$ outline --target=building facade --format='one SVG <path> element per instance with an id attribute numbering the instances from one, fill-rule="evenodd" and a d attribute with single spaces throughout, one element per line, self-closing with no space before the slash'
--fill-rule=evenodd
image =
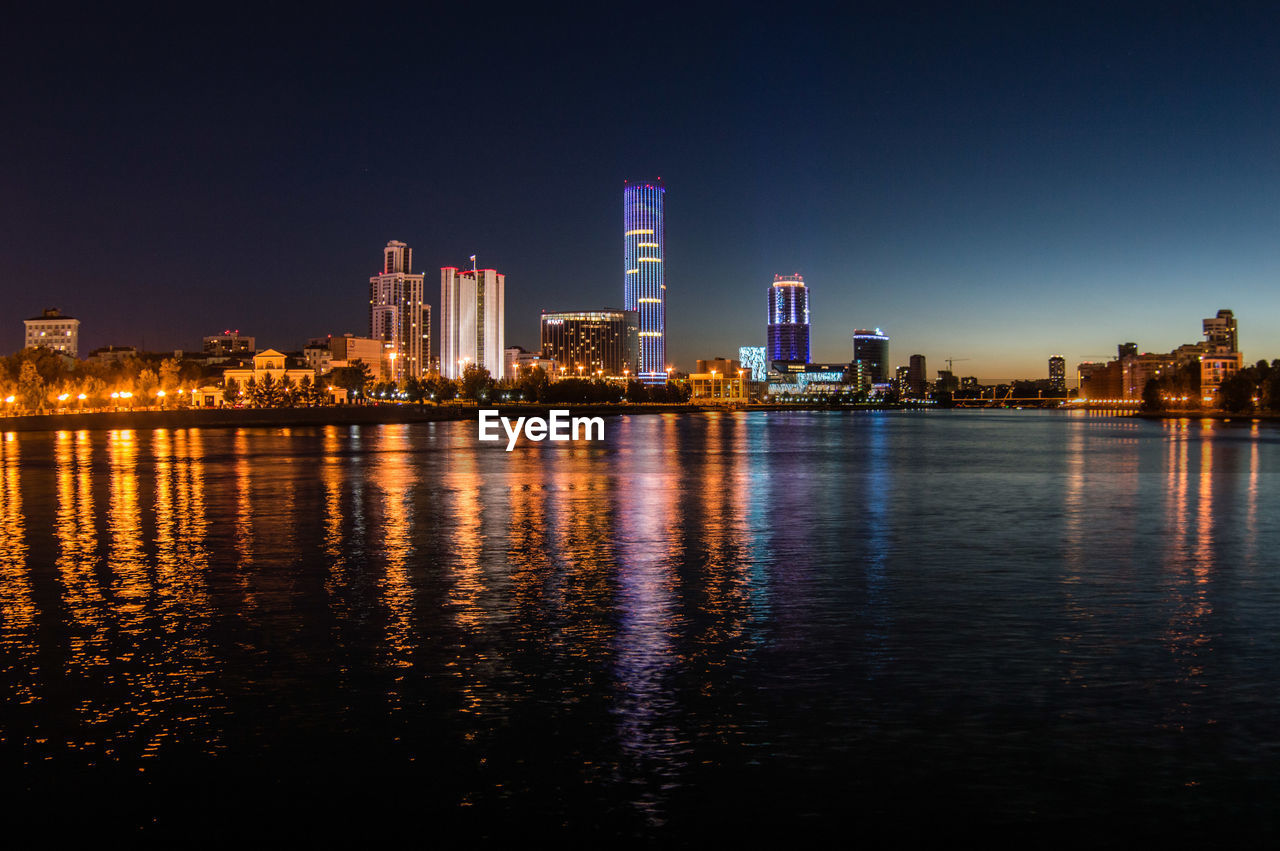
<path id="1" fill-rule="evenodd" d="M 495 380 L 505 377 L 505 276 L 493 269 L 477 269 L 465 270 L 454 267 L 442 267 L 441 272 L 440 332 L 440 375 L 450 379 L 460 378 L 468 365 L 478 365 L 486 369 Z"/>
<path id="2" fill-rule="evenodd" d="M 40 316 L 24 320 L 24 348 L 46 348 L 74 358 L 78 356 L 78 342 L 79 320 L 62 314 L 58 308 L 46 308 Z"/>
<path id="3" fill-rule="evenodd" d="M 808 363 L 810 356 L 809 314 L 809 294 L 802 277 L 798 274 L 789 276 L 776 275 L 769 291 L 767 342 L 767 358 L 770 363 L 777 361 Z"/>
<path id="4" fill-rule="evenodd" d="M 766 352 L 768 348 L 761 346 L 744 346 L 739 348 L 739 360 L 741 364 L 749 373 L 749 380 L 755 382 L 764 382 L 767 378 L 768 366 Z"/>
<path id="5" fill-rule="evenodd" d="M 601 373 L 603 377 L 638 377 L 640 358 L 639 314 L 635 311 L 607 309 L 595 311 L 544 312 L 541 317 L 541 357 L 557 362 L 569 376 Z M 664 368 L 663 381 L 667 377 Z"/>
<path id="6" fill-rule="evenodd" d="M 878 328 L 872 330 L 858 329 L 853 332 L 853 346 L 854 350 L 853 365 L 858 386 L 864 389 L 876 384 L 888 383 L 889 377 L 889 337 Z"/>
<path id="7" fill-rule="evenodd" d="M 382 272 L 370 278 L 369 323 L 369 337 L 381 341 L 385 348 L 389 366 L 390 380 L 400 383 L 410 378 L 420 378 L 426 374 L 430 357 L 429 332 L 423 324 L 424 318 L 429 316 L 429 309 L 424 304 L 424 275 L 412 273 L 412 249 L 403 242 L 392 240 L 384 247 Z"/>
<path id="8" fill-rule="evenodd" d="M 638 321 L 639 353 L 638 363 L 640 379 L 647 383 L 665 383 L 668 374 L 665 347 L 666 291 L 665 276 L 664 185 L 659 180 L 648 182 L 624 182 L 624 309 L 637 313 Z"/>

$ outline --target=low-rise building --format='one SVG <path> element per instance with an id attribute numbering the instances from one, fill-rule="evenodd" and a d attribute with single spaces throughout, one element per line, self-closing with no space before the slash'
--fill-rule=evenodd
<path id="1" fill-rule="evenodd" d="M 268 349 L 253 356 L 253 364 L 251 368 L 236 367 L 223 370 L 223 383 L 224 387 L 234 380 L 242 390 L 252 382 L 259 384 L 269 375 L 277 382 L 287 378 L 297 386 L 305 377 L 313 381 L 317 378 L 313 369 L 290 365 L 285 354 L 273 349 Z"/>
<path id="2" fill-rule="evenodd" d="M 24 348 L 46 348 L 74 358 L 78 356 L 78 344 L 79 320 L 61 313 L 59 309 L 55 307 L 43 310 L 41 315 L 24 320 Z"/>
<path id="3" fill-rule="evenodd" d="M 340 337 L 332 337 L 329 341 L 331 356 L 330 367 L 335 368 L 355 365 L 358 362 L 366 365 L 375 381 L 385 381 L 394 372 L 389 366 L 389 356 L 394 353 L 390 352 L 382 340 L 356 337 L 351 334 L 345 334 Z"/>

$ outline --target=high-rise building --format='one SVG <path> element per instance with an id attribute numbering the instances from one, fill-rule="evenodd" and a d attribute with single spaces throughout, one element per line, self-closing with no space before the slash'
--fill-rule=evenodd
<path id="1" fill-rule="evenodd" d="M 1136 357 L 1138 353 L 1137 343 L 1131 342 L 1122 343 L 1117 345 L 1118 359 L 1123 359 L 1127 357 Z"/>
<path id="2" fill-rule="evenodd" d="M 441 271 L 440 334 L 440 375 L 452 379 L 460 378 L 468 365 L 478 365 L 488 370 L 493 379 L 505 377 L 505 275 L 491 269 L 460 270 L 456 267 L 443 267 Z"/>
<path id="3" fill-rule="evenodd" d="M 78 338 L 79 320 L 62 314 L 58 308 L 47 308 L 39 316 L 24 320 L 24 336 L 26 348 L 47 348 L 74 357 L 78 357 Z"/>
<path id="4" fill-rule="evenodd" d="M 809 300 L 808 291 L 802 277 L 798 274 L 789 276 L 776 275 L 769 291 L 767 351 L 768 362 L 781 361 L 808 363 L 810 356 L 809 321 Z"/>
<path id="5" fill-rule="evenodd" d="M 391 380 L 398 382 L 425 376 L 430 354 L 428 347 L 424 352 L 424 340 L 429 345 L 429 332 L 423 327 L 424 309 L 423 292 L 425 275 L 412 273 L 412 250 L 403 242 L 392 240 L 384 247 L 383 271 L 369 279 L 370 287 L 369 313 L 370 337 L 381 341 L 386 352 Z"/>
<path id="6" fill-rule="evenodd" d="M 886 383 L 889 379 L 888 373 L 889 365 L 889 337 L 878 328 L 873 330 L 858 329 L 853 332 L 854 359 L 853 366 L 859 386 L 865 388 L 875 384 Z"/>
<path id="7" fill-rule="evenodd" d="M 1055 355 L 1049 358 L 1048 364 L 1050 388 L 1055 391 L 1065 391 L 1066 387 L 1065 357 Z"/>
<path id="8" fill-rule="evenodd" d="M 639 357 L 639 320 L 635 311 L 599 310 L 571 312 L 544 312 L 541 317 L 541 353 L 543 358 L 556 361 L 569 377 L 588 376 L 601 371 L 605 377 L 637 377 Z"/>
<path id="9" fill-rule="evenodd" d="M 923 398 L 927 390 L 927 382 L 926 359 L 923 354 L 914 354 L 909 359 L 907 392 L 913 398 Z"/>
<path id="10" fill-rule="evenodd" d="M 1216 317 L 1203 319 L 1203 332 L 1206 339 L 1207 346 L 1211 352 L 1231 353 L 1240 351 L 1238 344 L 1238 336 L 1236 320 L 1231 310 L 1218 310 Z"/>
<path id="11" fill-rule="evenodd" d="M 624 182 L 624 308 L 637 313 L 639 325 L 639 378 L 646 383 L 664 383 L 668 376 L 665 349 L 665 312 L 666 308 L 664 206 L 665 189 L 660 180 L 649 182 Z"/>

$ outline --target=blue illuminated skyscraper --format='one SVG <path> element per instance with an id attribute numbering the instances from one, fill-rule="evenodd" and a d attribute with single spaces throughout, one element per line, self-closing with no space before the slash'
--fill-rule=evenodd
<path id="1" fill-rule="evenodd" d="M 807 363 L 810 357 L 809 322 L 809 305 L 808 290 L 799 274 L 790 276 L 775 275 L 774 281 L 769 291 L 767 357 L 769 362 L 784 361 Z"/>
<path id="2" fill-rule="evenodd" d="M 661 180 L 644 182 L 625 181 L 624 186 L 624 256 L 625 262 L 624 305 L 626 310 L 635 311 L 639 318 L 639 379 L 647 383 L 664 383 L 668 376 L 665 352 L 665 291 L 664 252 L 665 247 L 663 207 L 665 190 Z"/>

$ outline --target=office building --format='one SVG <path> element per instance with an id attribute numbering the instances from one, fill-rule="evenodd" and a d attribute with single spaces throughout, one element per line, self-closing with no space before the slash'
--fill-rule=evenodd
<path id="1" fill-rule="evenodd" d="M 541 358 L 555 360 L 571 378 L 576 375 L 588 376 L 599 374 L 605 377 L 638 377 L 641 350 L 639 316 L 635 311 L 607 309 L 592 311 L 560 312 L 544 312 L 541 317 Z M 667 377 L 664 368 L 663 381 Z"/>
<path id="2" fill-rule="evenodd" d="M 1049 358 L 1048 366 L 1050 389 L 1054 391 L 1061 392 L 1066 390 L 1065 357 L 1055 355 Z"/>
<path id="3" fill-rule="evenodd" d="M 876 384 L 883 384 L 888 381 L 889 357 L 889 337 L 878 328 L 873 330 L 858 329 L 853 332 L 854 355 L 852 364 L 858 386 L 864 390 Z"/>
<path id="4" fill-rule="evenodd" d="M 424 342 L 429 342 L 429 332 L 423 327 L 424 309 L 424 275 L 412 273 L 412 250 L 403 242 L 392 240 L 384 247 L 382 271 L 369 279 L 370 289 L 369 312 L 369 337 L 382 342 L 388 362 L 390 380 L 400 383 L 412 377 L 419 378 L 426 374 L 430 349 L 424 350 Z"/>
<path id="5" fill-rule="evenodd" d="M 665 350 L 665 321 L 666 293 L 665 276 L 664 185 L 659 180 L 650 182 L 624 182 L 624 308 L 638 314 L 639 358 L 639 377 L 646 383 L 665 383 L 668 374 Z"/>
<path id="6" fill-rule="evenodd" d="M 79 320 L 62 314 L 58 308 L 47 308 L 39 316 L 24 320 L 24 348 L 47 348 L 69 356 L 73 358 L 78 357 L 78 344 Z"/>
<path id="7" fill-rule="evenodd" d="M 393 373 L 390 354 L 393 350 L 386 342 L 378 339 L 355 337 L 350 334 L 329 338 L 330 362 L 332 368 L 355 365 L 360 362 L 367 366 L 374 379 L 380 381 L 392 379 Z"/>
<path id="8" fill-rule="evenodd" d="M 440 337 L 440 375 L 450 379 L 460 378 L 468 365 L 478 365 L 488 370 L 492 378 L 501 379 L 506 375 L 505 360 L 505 276 L 493 269 L 478 269 L 473 266 L 470 270 L 448 267 L 441 268 Z"/>
<path id="9" fill-rule="evenodd" d="M 809 317 L 809 297 L 807 288 L 801 276 L 797 274 L 789 276 L 776 275 L 769 291 L 767 342 L 767 358 L 770 363 L 777 361 L 807 363 L 810 356 Z"/>
<path id="10" fill-rule="evenodd" d="M 909 360 L 907 394 L 912 398 L 924 398 L 927 392 L 927 382 L 926 359 L 923 354 L 913 354 Z"/>

